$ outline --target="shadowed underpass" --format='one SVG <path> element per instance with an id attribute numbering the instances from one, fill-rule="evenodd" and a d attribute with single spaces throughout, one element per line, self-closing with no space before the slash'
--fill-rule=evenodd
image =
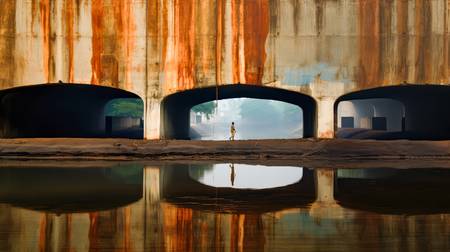
<path id="1" fill-rule="evenodd" d="M 409 85 L 385 87 L 376 88 L 352 93 L 340 97 L 335 104 L 335 117 L 336 137 L 341 138 L 372 139 L 386 139 L 437 140 L 446 140 L 450 139 L 450 101 L 450 89 L 448 86 L 434 85 Z"/>
<path id="2" fill-rule="evenodd" d="M 306 95 L 295 92 L 274 88 L 249 85 L 234 84 L 236 85 L 230 85 L 197 89 L 182 92 L 171 95 L 165 98 L 161 104 L 162 110 L 161 120 L 162 136 L 165 139 L 190 139 L 189 133 L 190 127 L 190 109 L 196 105 L 210 101 L 234 98 L 250 98 L 272 100 L 289 103 L 300 107 L 303 112 L 303 137 L 313 137 L 315 133 L 316 104 L 313 98 Z"/>
<path id="3" fill-rule="evenodd" d="M 107 132 L 107 129 L 113 127 L 111 119 L 109 123 L 105 120 L 105 105 L 112 100 L 120 98 L 127 98 L 140 99 L 138 96 L 130 92 L 114 88 L 94 85 L 72 84 L 44 84 L 14 88 L 0 91 L 0 137 L 5 138 L 44 137 L 114 137 L 111 131 Z M 142 127 L 135 127 L 135 129 L 118 136 L 133 138 L 143 138 L 143 131 Z M 116 120 L 116 124 L 123 124 L 124 118 Z"/>

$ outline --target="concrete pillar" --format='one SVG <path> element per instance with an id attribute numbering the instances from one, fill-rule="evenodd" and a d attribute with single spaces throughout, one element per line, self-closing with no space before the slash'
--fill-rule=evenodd
<path id="1" fill-rule="evenodd" d="M 326 204 L 335 204 L 334 195 L 334 184 L 335 170 L 331 169 L 325 169 L 321 168 L 323 169 L 316 169 L 315 171 L 316 193 L 316 202 Z"/>
<path id="2" fill-rule="evenodd" d="M 147 98 L 145 102 L 144 127 L 144 139 L 160 139 L 161 125 L 161 111 L 160 113 L 161 105 L 161 99 L 149 98 Z"/>
<path id="3" fill-rule="evenodd" d="M 320 97 L 317 101 L 317 136 L 315 137 L 322 138 L 333 138 L 334 136 L 334 106 L 335 98 L 333 97 Z"/>
<path id="4" fill-rule="evenodd" d="M 345 215 L 344 210 L 339 204 L 337 204 L 334 198 L 334 181 L 336 170 L 327 168 L 319 168 L 315 170 L 316 197 L 316 201 L 311 205 L 309 212 L 310 216 L 315 218 L 326 219 L 343 219 Z"/>

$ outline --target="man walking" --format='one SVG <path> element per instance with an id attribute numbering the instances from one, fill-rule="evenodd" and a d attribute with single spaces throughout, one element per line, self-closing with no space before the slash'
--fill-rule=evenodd
<path id="1" fill-rule="evenodd" d="M 231 135 L 229 139 L 230 140 L 234 141 L 235 136 L 236 132 L 235 125 L 234 127 L 234 122 L 232 122 L 230 129 L 230 133 Z"/>

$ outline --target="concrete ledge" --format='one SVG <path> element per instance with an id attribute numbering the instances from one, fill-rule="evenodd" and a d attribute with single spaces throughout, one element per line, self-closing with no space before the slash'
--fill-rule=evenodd
<path id="1" fill-rule="evenodd" d="M 362 161 L 366 163 L 374 162 L 383 166 L 395 163 L 407 163 L 409 167 L 416 165 L 437 167 L 436 162 L 450 167 L 450 141 L 410 141 L 404 140 L 388 141 L 366 140 L 340 140 L 336 139 L 324 140 L 313 139 L 283 140 L 213 141 L 187 141 L 181 140 L 161 141 L 155 141 L 120 139 L 87 139 L 65 138 L 55 138 L 51 139 L 0 139 L 0 159 L 47 159 L 122 160 L 163 161 L 189 160 L 198 162 L 205 161 L 212 161 L 273 163 L 320 164 L 323 168 L 328 164 L 332 167 L 339 163 L 357 165 Z"/>

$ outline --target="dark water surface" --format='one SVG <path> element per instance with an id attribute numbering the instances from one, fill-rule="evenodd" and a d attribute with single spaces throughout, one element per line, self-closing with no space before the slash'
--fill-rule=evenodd
<path id="1" fill-rule="evenodd" d="M 31 162 L 13 166 L 0 165 L 0 251 L 257 251 L 450 251 L 450 169 L 336 169 L 232 164 L 179 164 L 149 165 L 122 163 L 98 165 L 94 163 L 86 164 L 77 163 L 49 165 Z"/>

